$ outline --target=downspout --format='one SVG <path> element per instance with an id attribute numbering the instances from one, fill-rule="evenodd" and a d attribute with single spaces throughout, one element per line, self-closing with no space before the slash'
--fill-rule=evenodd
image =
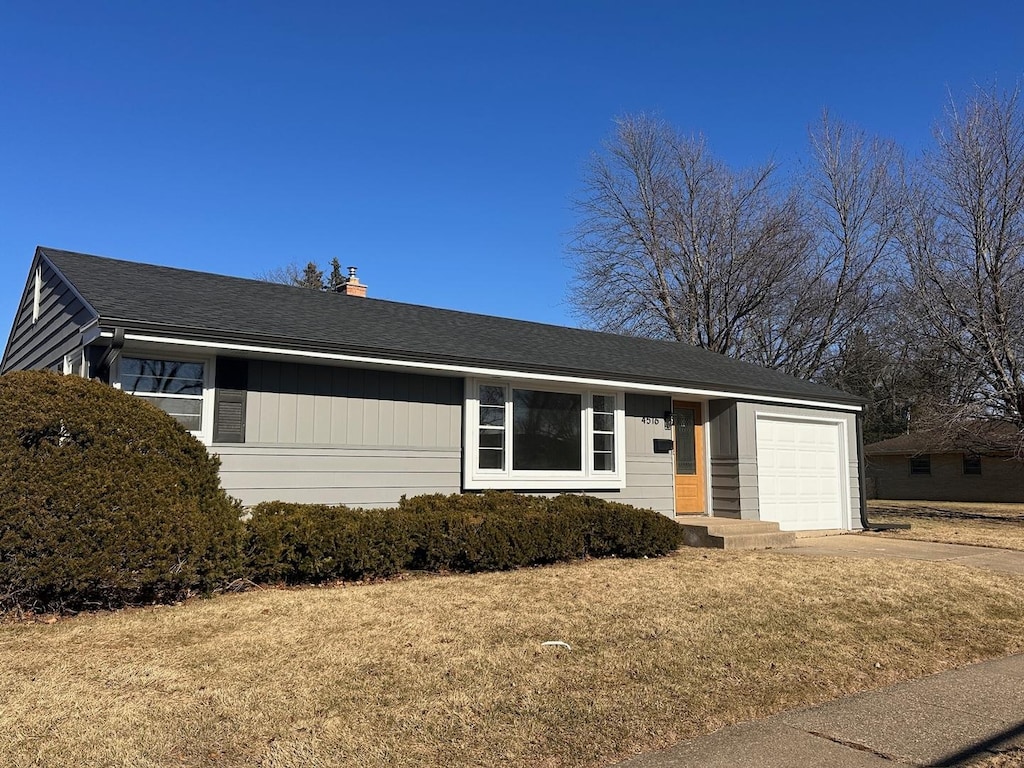
<path id="1" fill-rule="evenodd" d="M 866 480 L 866 467 L 864 453 L 863 427 L 864 413 L 863 409 L 856 413 L 855 421 L 856 425 L 857 453 L 859 485 L 860 491 L 860 516 L 862 528 L 867 531 L 871 527 L 868 520 L 868 514 L 866 494 L 867 487 Z"/>
<path id="2" fill-rule="evenodd" d="M 123 327 L 116 327 L 113 330 L 109 346 L 105 350 L 102 356 L 96 365 L 96 370 L 94 375 L 92 371 L 89 372 L 107 383 L 110 383 L 109 378 L 110 366 L 119 351 L 123 348 L 125 341 L 125 332 Z"/>

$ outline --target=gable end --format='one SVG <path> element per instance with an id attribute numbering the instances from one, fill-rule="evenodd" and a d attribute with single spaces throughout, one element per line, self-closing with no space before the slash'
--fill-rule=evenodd
<path id="1" fill-rule="evenodd" d="M 38 248 L 30 269 L 0 366 L 0 373 L 15 370 L 41 369 L 51 367 L 65 355 L 81 345 L 81 332 L 84 327 L 98 318 L 97 314 Z M 40 278 L 37 295 L 36 277 L 37 270 Z"/>

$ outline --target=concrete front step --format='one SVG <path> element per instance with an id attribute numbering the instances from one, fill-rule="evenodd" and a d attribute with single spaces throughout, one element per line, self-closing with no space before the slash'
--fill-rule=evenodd
<path id="1" fill-rule="evenodd" d="M 791 546 L 796 543 L 796 533 L 780 530 L 777 522 L 741 520 L 700 516 L 691 518 L 678 517 L 677 521 L 684 527 L 684 544 L 688 546 L 731 550 L 742 549 L 764 549 Z"/>

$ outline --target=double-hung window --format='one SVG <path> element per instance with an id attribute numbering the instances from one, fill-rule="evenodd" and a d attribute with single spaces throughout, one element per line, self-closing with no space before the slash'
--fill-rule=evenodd
<path id="1" fill-rule="evenodd" d="M 122 391 L 144 398 L 173 417 L 187 429 L 198 436 L 202 436 L 204 429 L 204 402 L 206 386 L 207 365 L 203 362 L 124 356 L 119 361 L 118 378 Z"/>
<path id="2" fill-rule="evenodd" d="M 506 382 L 473 382 L 467 388 L 466 483 L 467 488 L 556 489 L 621 488 L 624 484 L 623 420 L 623 393 L 584 390 L 543 388 Z"/>

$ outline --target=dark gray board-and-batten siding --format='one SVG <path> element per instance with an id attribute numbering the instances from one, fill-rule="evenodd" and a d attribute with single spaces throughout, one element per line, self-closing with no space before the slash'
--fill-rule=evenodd
<path id="1" fill-rule="evenodd" d="M 59 278 L 45 261 L 40 261 L 41 275 L 39 318 L 33 322 L 33 313 L 35 294 L 35 267 L 33 269 L 18 306 L 2 371 L 59 368 L 64 356 L 81 346 L 81 328 L 94 318 L 93 314 L 77 296 L 66 282 Z"/>

